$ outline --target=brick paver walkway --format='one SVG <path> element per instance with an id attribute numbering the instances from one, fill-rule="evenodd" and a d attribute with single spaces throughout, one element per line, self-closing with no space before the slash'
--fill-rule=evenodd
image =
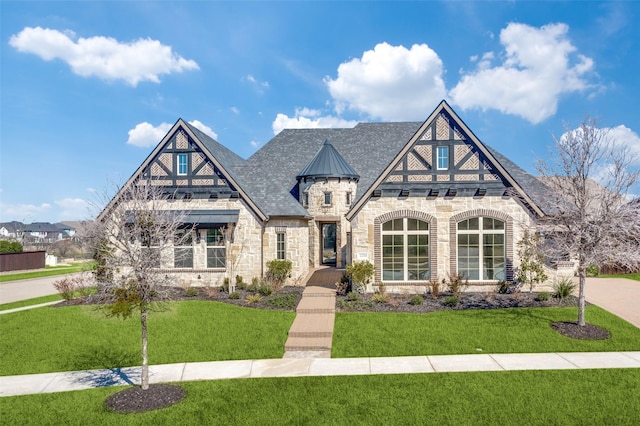
<path id="1" fill-rule="evenodd" d="M 343 272 L 332 268 L 325 268 L 317 271 L 310 277 L 296 310 L 296 317 L 290 329 L 285 346 L 285 358 L 330 358 L 332 340 L 335 315 L 336 294 L 334 285 Z"/>

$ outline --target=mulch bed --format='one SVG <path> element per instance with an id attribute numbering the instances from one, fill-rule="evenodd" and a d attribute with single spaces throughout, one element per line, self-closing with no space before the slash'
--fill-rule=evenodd
<path id="1" fill-rule="evenodd" d="M 139 386 L 132 387 L 116 393 L 108 397 L 105 402 L 106 407 L 113 411 L 123 413 L 131 413 L 149 411 L 167 407 L 175 404 L 183 400 L 186 394 L 183 388 L 175 385 L 161 384 L 156 385 L 150 385 L 148 390 L 144 390 Z"/>
<path id="2" fill-rule="evenodd" d="M 587 340 L 601 340 L 608 339 L 612 336 L 608 331 L 595 325 L 586 323 L 583 327 L 574 322 L 556 322 L 551 324 L 551 327 L 559 333 L 567 337 L 576 339 Z"/>

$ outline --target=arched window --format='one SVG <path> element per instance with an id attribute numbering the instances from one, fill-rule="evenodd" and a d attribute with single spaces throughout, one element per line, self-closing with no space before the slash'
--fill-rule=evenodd
<path id="1" fill-rule="evenodd" d="M 486 217 L 476 217 L 457 222 L 457 246 L 458 272 L 470 280 L 506 280 L 505 267 L 505 223 L 497 219 Z"/>
<path id="2" fill-rule="evenodd" d="M 421 220 L 410 218 L 399 218 L 384 222 L 381 226 L 382 248 L 382 281 L 428 281 L 430 277 L 429 264 L 429 223 Z"/>

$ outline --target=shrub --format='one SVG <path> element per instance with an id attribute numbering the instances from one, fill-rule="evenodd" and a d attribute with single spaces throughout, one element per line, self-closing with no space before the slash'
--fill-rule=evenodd
<path id="1" fill-rule="evenodd" d="M 545 301 L 548 301 L 550 298 L 550 294 L 547 292 L 539 292 L 534 300 L 543 302 Z"/>
<path id="2" fill-rule="evenodd" d="M 586 271 L 586 275 L 589 277 L 595 277 L 599 276 L 599 269 L 598 265 L 594 264 L 591 264 L 587 266 Z"/>
<path id="3" fill-rule="evenodd" d="M 450 307 L 454 307 L 458 305 L 459 303 L 459 298 L 455 296 L 450 296 L 446 298 L 445 299 L 443 302 L 444 305 Z"/>
<path id="4" fill-rule="evenodd" d="M 241 290 L 246 290 L 248 286 L 247 283 L 243 282 L 240 282 L 236 284 L 236 289 Z"/>
<path id="5" fill-rule="evenodd" d="M 186 289 L 185 294 L 188 297 L 194 297 L 198 295 L 198 289 L 194 287 L 190 287 Z"/>
<path id="6" fill-rule="evenodd" d="M 383 304 L 387 304 L 390 302 L 390 298 L 388 294 L 386 293 L 380 292 L 378 293 L 374 293 L 372 297 L 373 300 L 377 303 Z"/>
<path id="7" fill-rule="evenodd" d="M 245 304 L 256 304 L 262 301 L 263 300 L 263 296 L 259 294 L 249 294 L 245 299 Z"/>
<path id="8" fill-rule="evenodd" d="M 553 288 L 554 291 L 553 296 L 558 299 L 560 303 L 565 301 L 570 298 L 574 291 L 576 287 L 571 277 L 565 277 L 554 283 Z"/>
<path id="9" fill-rule="evenodd" d="M 360 262 L 355 262 L 347 266 L 346 271 L 349 275 L 353 283 L 357 284 L 362 287 L 365 287 L 373 276 L 375 269 L 373 264 L 367 260 Z"/>
<path id="10" fill-rule="evenodd" d="M 503 280 L 499 282 L 497 288 L 497 292 L 500 294 L 507 294 L 509 291 L 509 282 Z"/>
<path id="11" fill-rule="evenodd" d="M 235 291 L 229 294 L 229 299 L 240 299 L 240 293 L 237 291 Z"/>
<path id="12" fill-rule="evenodd" d="M 267 268 L 266 277 L 272 284 L 275 291 L 279 290 L 284 284 L 286 279 L 288 278 L 291 272 L 292 268 L 292 264 L 290 260 L 272 260 L 267 263 Z"/>
<path id="13" fill-rule="evenodd" d="M 337 282 L 335 285 L 336 285 L 336 293 L 339 295 L 346 295 L 348 288 L 348 283 Z"/>
<path id="14" fill-rule="evenodd" d="M 423 303 L 423 299 L 421 295 L 415 294 L 416 295 L 412 295 L 408 303 L 413 306 L 422 305 Z"/>
<path id="15" fill-rule="evenodd" d="M 206 295 L 210 298 L 214 298 L 216 297 L 218 293 L 218 289 L 217 287 L 213 287 L 209 285 L 207 286 L 206 286 L 204 290 Z"/>
<path id="16" fill-rule="evenodd" d="M 290 309 L 294 308 L 297 300 L 297 294 L 280 294 L 274 296 L 268 300 L 267 300 L 266 304 L 273 307 Z"/>
<path id="17" fill-rule="evenodd" d="M 459 299 L 460 294 L 468 285 L 468 279 L 463 279 L 463 274 L 456 274 L 458 275 L 449 276 L 448 288 L 452 295 L 457 299 Z"/>
<path id="18" fill-rule="evenodd" d="M 239 275 L 236 275 L 235 279 L 236 285 L 243 283 L 243 277 Z"/>
<path id="19" fill-rule="evenodd" d="M 222 292 L 229 292 L 229 282 L 230 284 L 229 278 L 224 278 L 223 283 L 220 287 L 219 290 Z"/>
<path id="20" fill-rule="evenodd" d="M 431 294 L 432 299 L 437 299 L 440 293 L 440 287 L 441 285 L 439 281 L 435 279 L 431 279 L 428 285 L 430 295 Z"/>
<path id="21" fill-rule="evenodd" d="M 54 282 L 53 284 L 56 289 L 64 300 L 68 301 L 73 299 L 75 291 L 75 284 L 73 280 L 68 277 L 65 277 Z"/>
<path id="22" fill-rule="evenodd" d="M 349 301 L 356 301 L 360 299 L 360 295 L 359 293 L 355 291 L 350 291 L 346 296 L 346 300 Z"/>
<path id="23" fill-rule="evenodd" d="M 259 278 L 254 276 L 251 281 L 251 285 L 253 285 L 257 287 L 260 281 L 260 279 Z"/>
<path id="24" fill-rule="evenodd" d="M 23 248 L 22 244 L 16 241 L 14 241 L 0 240 L 0 253 L 19 253 L 23 252 Z"/>
<path id="25" fill-rule="evenodd" d="M 263 282 L 258 286 L 257 291 L 260 295 L 265 296 L 270 296 L 273 292 L 274 290 L 271 284 L 266 282 Z"/>

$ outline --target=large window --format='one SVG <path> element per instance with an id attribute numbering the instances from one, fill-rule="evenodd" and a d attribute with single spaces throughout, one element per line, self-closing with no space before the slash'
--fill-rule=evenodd
<path id="1" fill-rule="evenodd" d="M 275 234 L 277 238 L 276 245 L 277 256 L 275 257 L 279 260 L 283 260 L 286 259 L 286 247 L 285 238 L 286 234 L 283 232 L 279 232 Z"/>
<path id="2" fill-rule="evenodd" d="M 505 223 L 497 219 L 485 217 L 474 217 L 457 223 L 457 248 L 458 272 L 470 280 L 502 280 L 506 279 L 505 270 Z"/>
<path id="3" fill-rule="evenodd" d="M 193 268 L 193 257 L 192 234 L 190 230 L 177 230 L 174 239 L 174 268 Z"/>
<path id="4" fill-rule="evenodd" d="M 206 242 L 207 246 L 207 268 L 226 268 L 226 251 L 223 232 L 219 229 L 209 229 L 207 232 Z"/>
<path id="5" fill-rule="evenodd" d="M 177 163 L 178 167 L 178 175 L 187 175 L 188 165 L 188 159 L 187 154 L 178 154 L 177 159 L 178 159 Z"/>
<path id="6" fill-rule="evenodd" d="M 430 279 L 429 262 L 429 226 L 427 222 L 411 218 L 398 218 L 383 223 L 381 232 L 382 242 L 382 281 L 426 281 Z"/>

